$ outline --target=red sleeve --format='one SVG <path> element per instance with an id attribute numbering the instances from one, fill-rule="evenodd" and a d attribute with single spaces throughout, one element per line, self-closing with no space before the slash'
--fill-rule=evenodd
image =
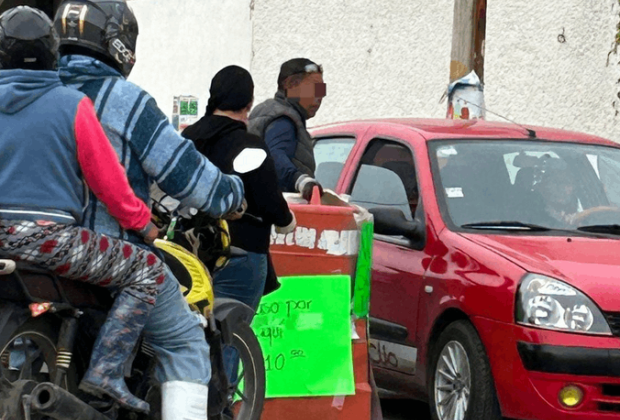
<path id="1" fill-rule="evenodd" d="M 146 204 L 135 195 L 129 183 L 124 169 L 120 163 L 116 153 L 98 121 L 92 102 L 87 97 L 79 103 L 75 121 L 75 133 L 77 145 L 77 157 L 86 182 L 97 198 L 105 204 L 110 214 L 117 219 L 123 229 L 139 230 L 145 227 L 150 220 L 151 214 Z"/>

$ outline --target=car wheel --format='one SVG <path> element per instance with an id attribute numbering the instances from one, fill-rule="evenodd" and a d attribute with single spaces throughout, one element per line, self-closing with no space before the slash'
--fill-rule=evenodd
<path id="1" fill-rule="evenodd" d="M 431 415 L 434 420 L 501 420 L 501 412 L 495 391 L 494 383 L 489 364 L 484 347 L 474 327 L 468 321 L 456 321 L 448 326 L 441 334 L 435 346 L 431 358 L 429 392 Z"/>

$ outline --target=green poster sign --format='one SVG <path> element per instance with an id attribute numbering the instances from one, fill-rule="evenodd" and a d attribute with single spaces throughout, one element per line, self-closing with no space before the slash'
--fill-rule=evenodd
<path id="1" fill-rule="evenodd" d="M 198 101 L 193 99 L 187 100 L 183 99 L 181 100 L 180 101 L 180 115 L 187 115 L 196 116 L 198 113 Z"/>
<path id="2" fill-rule="evenodd" d="M 369 313 L 371 282 L 372 249 L 373 245 L 374 227 L 373 222 L 364 222 L 361 228 L 361 232 L 359 252 L 357 262 L 354 291 L 353 313 L 359 318 L 366 317 Z"/>
<path id="3" fill-rule="evenodd" d="M 261 345 L 264 354 L 266 374 L 266 396 L 271 398 L 278 397 L 297 397 L 343 395 L 352 395 L 355 391 L 352 354 L 352 335 L 350 313 L 351 291 L 351 278 L 346 275 L 280 277 L 281 288 L 262 299 L 252 325 Z"/>

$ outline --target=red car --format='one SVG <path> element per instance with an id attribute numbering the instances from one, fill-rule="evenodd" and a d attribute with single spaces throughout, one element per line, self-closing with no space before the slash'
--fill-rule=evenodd
<path id="1" fill-rule="evenodd" d="M 334 124 L 313 129 L 318 179 L 324 187 L 349 196 L 351 201 L 371 210 L 375 217 L 375 238 L 371 306 L 371 357 L 379 388 L 394 395 L 429 400 L 432 419 L 451 420 L 545 419 L 620 419 L 620 170 L 620 146 L 612 141 L 568 131 L 480 121 L 382 119 Z"/>

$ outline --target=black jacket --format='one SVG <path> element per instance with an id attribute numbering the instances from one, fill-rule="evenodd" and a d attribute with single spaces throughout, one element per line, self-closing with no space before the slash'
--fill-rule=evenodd
<path id="1" fill-rule="evenodd" d="M 292 222 L 292 217 L 287 204 L 279 188 L 274 162 L 263 140 L 255 135 L 249 134 L 244 123 L 222 116 L 205 116 L 198 121 L 185 129 L 181 135 L 193 141 L 198 150 L 225 174 L 233 174 L 233 160 L 244 148 L 260 148 L 266 151 L 268 155 L 266 160 L 258 169 L 240 176 L 244 184 L 245 190 L 245 196 L 248 203 L 247 213 L 254 216 L 261 218 L 263 222 L 245 216 L 240 220 L 229 223 L 231 234 L 232 245 L 250 252 L 268 254 L 271 225 L 286 226 Z"/>

